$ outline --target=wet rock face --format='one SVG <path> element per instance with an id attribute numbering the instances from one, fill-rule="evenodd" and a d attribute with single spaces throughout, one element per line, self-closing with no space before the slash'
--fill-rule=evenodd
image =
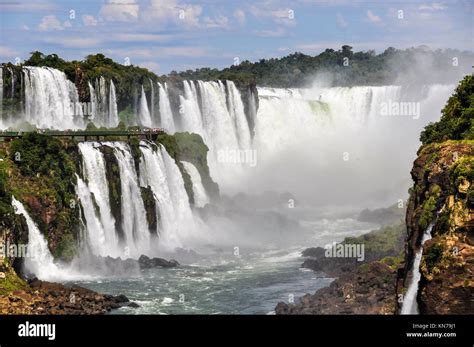
<path id="1" fill-rule="evenodd" d="M 176 260 L 172 259 L 168 261 L 164 259 L 160 258 L 150 258 L 144 255 L 142 255 L 138 260 L 139 265 L 141 269 L 144 269 L 156 267 L 163 267 L 168 268 L 175 267 L 179 266 L 179 264 Z"/>
<path id="2" fill-rule="evenodd" d="M 474 211 L 470 199 L 472 188 L 474 145 L 471 141 L 447 141 L 439 144 L 432 144 L 422 147 L 411 172 L 414 183 L 408 204 L 406 220 L 407 226 L 407 242 L 405 252 L 405 267 L 398 279 L 397 294 L 403 294 L 405 288 L 409 285 L 414 255 L 419 248 L 422 235 L 429 224 L 433 223 L 432 238 L 424 244 L 421 266 L 421 277 L 418 294 L 418 306 L 421 314 L 472 314 L 474 297 Z"/>

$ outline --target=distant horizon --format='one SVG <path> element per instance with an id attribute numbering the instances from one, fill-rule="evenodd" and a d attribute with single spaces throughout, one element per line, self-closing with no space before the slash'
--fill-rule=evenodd
<path id="1" fill-rule="evenodd" d="M 401 51 L 405 50 L 426 48 L 428 51 L 433 52 L 440 50 L 444 52 L 452 50 L 465 54 L 474 54 L 474 50 L 470 50 L 468 49 L 462 50 L 454 48 L 442 48 L 434 49 L 431 47 L 424 45 L 402 48 L 389 46 L 376 52 L 376 49 L 358 50 L 353 46 L 349 44 L 342 44 L 341 47 L 334 48 L 332 47 L 328 47 L 321 50 L 321 52 L 310 54 L 299 51 L 291 52 L 281 56 L 275 57 L 256 58 L 248 61 L 253 64 L 263 60 L 277 59 L 282 59 L 289 56 L 300 53 L 301 54 L 312 57 L 316 57 L 328 49 L 332 49 L 336 51 L 340 50 L 342 46 L 347 45 L 352 47 L 354 53 L 362 52 L 366 53 L 370 51 L 375 51 L 376 56 L 377 55 L 381 54 L 389 48 L 393 48 Z M 118 61 L 110 56 L 99 51 L 90 53 L 81 58 L 66 59 L 56 52 L 46 52 L 35 50 L 30 52 L 26 59 L 21 62 L 22 65 L 28 59 L 29 59 L 34 52 L 39 52 L 46 56 L 55 54 L 60 58 L 68 62 L 77 61 L 83 61 L 90 55 L 94 56 L 95 55 L 102 54 L 106 58 L 111 59 L 116 63 L 125 66 L 124 62 Z M 146 66 L 144 66 L 131 62 L 130 65 L 147 69 L 158 76 L 169 76 L 173 72 L 177 72 L 178 74 L 186 72 L 188 70 L 178 70 L 172 69 L 165 73 L 158 73 L 150 69 Z M 200 69 L 214 69 L 221 70 L 232 67 L 235 64 L 230 64 L 226 66 L 201 66 L 191 69 L 193 71 Z M 15 64 L 15 61 L 0 61 L 0 65 L 9 64 Z M 240 62 L 246 61 L 244 60 Z"/>
<path id="2" fill-rule="evenodd" d="M 284 57 L 294 51 L 313 56 L 322 52 L 327 48 L 338 49 L 345 44 L 352 46 L 355 51 L 373 50 L 378 53 L 389 47 L 401 49 L 426 45 L 432 49 L 457 49 L 461 51 L 473 49 L 472 26 L 473 2 L 460 0 L 447 3 L 434 1 L 401 1 L 385 3 L 358 1 L 301 0 L 289 1 L 277 0 L 228 2 L 213 0 L 202 2 L 194 0 L 110 0 L 99 2 L 93 1 L 27 0 L 17 3 L 1 0 L 0 5 L 0 61 L 13 61 L 17 58 L 22 61 L 28 58 L 30 52 L 37 50 L 47 54 L 54 53 L 66 60 L 81 60 L 86 56 L 99 51 L 119 63 L 128 58 L 133 65 L 144 67 L 159 75 L 205 67 L 220 69 L 233 65 L 235 59 L 254 62 L 263 59 Z"/>

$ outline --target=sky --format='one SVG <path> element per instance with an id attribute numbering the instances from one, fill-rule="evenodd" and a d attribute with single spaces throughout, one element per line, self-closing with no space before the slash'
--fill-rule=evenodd
<path id="1" fill-rule="evenodd" d="M 473 50 L 474 0 L 459 0 L 432 2 L 427 1 L 383 0 L 362 1 L 354 0 L 294 0 L 290 1 L 274 0 L 229 0 L 225 1 L 211 0 L 196 1 L 190 0 L 35 0 L 0 0 L 0 61 L 22 61 L 28 58 L 31 52 L 38 50 L 46 54 L 55 53 L 67 60 L 80 60 L 89 54 L 102 53 L 118 62 L 142 66 L 160 74 L 204 67 L 222 68 L 244 60 L 256 61 L 263 58 L 281 57 L 297 51 L 314 56 L 328 48 L 338 49 L 345 44 L 349 44 L 356 50 L 373 50 L 381 52 L 388 47 L 404 48 L 426 45 L 433 49 L 446 48 Z"/>

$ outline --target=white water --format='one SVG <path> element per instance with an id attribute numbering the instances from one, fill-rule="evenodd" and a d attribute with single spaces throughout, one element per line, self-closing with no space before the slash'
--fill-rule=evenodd
<path id="1" fill-rule="evenodd" d="M 151 94 L 150 101 L 150 115 L 152 122 L 153 125 L 157 123 L 155 120 L 155 110 L 154 112 L 155 106 L 155 99 L 154 82 L 150 79 L 149 78 Z"/>
<path id="2" fill-rule="evenodd" d="M 34 274 L 39 278 L 43 279 L 51 277 L 58 273 L 58 268 L 54 263 L 54 259 L 49 250 L 47 242 L 44 237 L 40 232 L 21 202 L 12 197 L 12 204 L 16 213 L 24 216 L 26 220 L 28 228 L 28 235 L 27 256 L 24 264 L 27 270 Z"/>
<path id="3" fill-rule="evenodd" d="M 90 82 L 88 84 L 90 96 L 90 102 L 91 120 L 96 126 L 105 127 L 115 127 L 119 124 L 115 85 L 111 79 L 108 88 L 107 83 L 104 77 L 101 76 L 95 83 L 95 89 Z"/>
<path id="4" fill-rule="evenodd" d="M 129 248 L 130 256 L 136 258 L 143 254 L 150 254 L 150 248 L 152 245 L 150 241 L 150 232 L 146 217 L 146 213 L 138 182 L 138 177 L 135 168 L 134 160 L 128 145 L 121 142 L 106 142 L 104 144 L 114 149 L 114 153 L 117 160 L 120 171 L 121 189 L 122 221 L 122 225 L 125 236 L 124 243 Z"/>
<path id="5" fill-rule="evenodd" d="M 3 95 L 4 91 L 3 74 L 3 68 L 4 67 L 0 66 L 0 129 L 4 128 L 3 127 Z"/>
<path id="6" fill-rule="evenodd" d="M 74 84 L 68 80 L 63 72 L 55 69 L 44 67 L 24 67 L 25 75 L 25 115 L 18 120 L 27 122 L 40 128 L 65 129 L 73 129 L 83 127 L 82 110 L 79 104 L 79 97 Z"/>
<path id="7" fill-rule="evenodd" d="M 415 156 L 420 132 L 426 124 L 439 118 L 440 110 L 454 89 L 453 85 L 434 85 L 412 90 L 399 86 L 314 88 L 300 89 L 258 88 L 259 98 L 258 112 L 253 98 L 248 99 L 249 115 L 245 115 L 242 96 L 233 82 L 183 81 L 184 94 L 179 96 L 179 110 L 174 110 L 175 117 L 179 117 L 180 126 L 176 129 L 172 116 L 167 89 L 160 87 L 159 97 L 161 126 L 171 130 L 196 132 L 200 134 L 209 148 L 208 159 L 211 175 L 219 184 L 223 192 L 234 193 L 241 191 L 258 192 L 269 190 L 289 191 L 302 198 L 317 200 L 321 197 L 333 196 L 335 204 L 345 198 L 353 203 L 369 190 L 371 195 L 367 200 L 371 204 L 386 204 L 398 199 L 405 193 L 409 183 L 409 166 Z M 394 116 L 381 114 L 382 106 L 391 102 L 418 102 L 420 114 Z M 237 150 L 243 152 L 254 149 L 257 160 L 257 167 L 253 168 L 250 159 L 243 163 L 235 162 L 223 162 L 218 154 Z M 336 184 L 340 187 L 337 194 L 329 192 Z M 379 163 L 381 167 L 373 171 L 373 163 Z M 354 180 L 347 180 L 348 176 L 359 180 L 354 188 Z M 254 129 L 250 129 L 248 118 L 254 123 Z M 354 191 L 352 197 L 346 194 Z M 314 181 L 321 182 L 316 187 Z M 349 159 L 342 159 L 347 154 Z"/>
<path id="8" fill-rule="evenodd" d="M 140 97 L 138 111 L 139 123 L 141 126 L 150 127 L 152 126 L 152 122 L 148 106 L 148 104 L 146 96 L 143 85 L 141 87 L 141 95 Z"/>
<path id="9" fill-rule="evenodd" d="M 87 125 L 83 117 L 88 115 L 96 126 L 115 127 L 119 124 L 116 91 L 113 81 L 111 80 L 108 87 L 106 79 L 102 77 L 95 81 L 95 86 L 89 82 L 88 87 L 91 98 L 89 106 L 79 102 L 79 95 L 74 83 L 67 79 L 64 73 L 56 69 L 45 67 L 23 67 L 25 90 L 25 110 L 23 114 L 14 115 L 7 121 L 0 119 L 0 129 L 5 129 L 9 127 L 22 127 L 25 121 L 38 128 L 63 130 L 70 129 L 83 129 Z"/>
<path id="10" fill-rule="evenodd" d="M 202 117 L 198 102 L 196 89 L 193 81 L 183 81 L 184 87 L 184 96 L 180 96 L 180 113 L 183 126 L 183 130 L 200 134 L 202 134 L 204 129 Z"/>
<path id="11" fill-rule="evenodd" d="M 118 237 L 115 231 L 115 220 L 110 209 L 109 192 L 104 157 L 99 148 L 101 144 L 92 142 L 83 142 L 78 145 L 82 157 L 83 167 L 83 177 L 78 177 L 78 181 L 76 191 L 81 203 L 85 217 L 86 231 L 86 243 L 94 255 L 102 256 L 113 256 L 115 257 L 123 255 L 123 248 L 119 247 L 119 242 Z"/>
<path id="12" fill-rule="evenodd" d="M 419 311 L 417 301 L 417 297 L 419 285 L 420 277 L 421 279 L 420 267 L 423 251 L 423 246 L 425 242 L 431 239 L 431 232 L 433 225 L 430 225 L 424 233 L 422 239 L 420 247 L 416 253 L 413 264 L 412 269 L 412 278 L 409 286 L 404 298 L 402 307 L 401 314 L 419 314 Z"/>
<path id="13" fill-rule="evenodd" d="M 112 80 L 110 81 L 109 100 L 109 107 L 107 127 L 116 127 L 119 123 L 118 112 L 117 108 L 116 91 L 115 86 Z"/>
<path id="14" fill-rule="evenodd" d="M 333 88 L 289 89 L 259 88 L 259 107 L 255 122 L 254 148 L 258 150 L 258 166 L 243 183 L 249 191 L 278 189 L 318 204 L 360 204 L 362 196 L 367 206 L 390 204 L 405 196 L 410 183 L 409 170 L 419 144 L 419 133 L 427 123 L 439 119 L 440 111 L 455 87 L 444 85 L 433 85 L 415 93 L 408 93 L 400 86 Z M 419 106 L 419 115 L 382 115 L 382 107 L 390 102 L 416 102 Z"/>
<path id="15" fill-rule="evenodd" d="M 141 255 L 157 256 L 162 251 L 172 251 L 177 247 L 184 247 L 189 242 L 200 239 L 195 218 L 192 212 L 179 168 L 163 147 L 142 141 L 139 146 L 142 154 L 139 164 L 139 173 L 135 168 L 135 163 L 129 146 L 123 142 L 80 143 L 79 147 L 83 162 L 83 177 L 78 177 L 77 192 L 80 199 L 85 219 L 85 244 L 94 255 L 127 258 L 137 258 Z M 119 223 L 123 232 L 122 240 L 117 234 L 116 222 L 112 216 L 104 157 L 100 149 L 101 145 L 111 147 L 119 166 L 121 189 L 121 219 Z M 142 197 L 140 187 L 150 187 L 155 197 L 158 223 L 157 230 L 150 230 Z M 157 239 L 152 234 L 158 235 Z"/>
<path id="16" fill-rule="evenodd" d="M 210 200 L 202 183 L 201 177 L 199 172 L 195 166 L 191 162 L 181 161 L 186 171 L 190 176 L 193 184 L 194 202 L 196 207 L 203 207 L 210 202 Z"/>
<path id="17" fill-rule="evenodd" d="M 176 130 L 175 124 L 172 111 L 168 94 L 167 85 L 165 82 L 163 86 L 161 83 L 158 83 L 159 93 L 159 101 L 160 123 L 161 127 L 173 134 Z"/>
<path id="18" fill-rule="evenodd" d="M 140 148 L 142 155 L 140 163 L 140 185 L 144 187 L 150 187 L 155 196 L 155 200 L 160 212 L 159 241 L 161 249 L 172 250 L 177 247 L 188 246 L 183 242 L 186 240 L 199 239 L 197 232 L 197 228 L 191 208 L 189 203 L 189 199 L 184 187 L 184 182 L 178 167 L 174 161 L 162 146 L 158 147 L 147 142 L 140 142 Z"/>

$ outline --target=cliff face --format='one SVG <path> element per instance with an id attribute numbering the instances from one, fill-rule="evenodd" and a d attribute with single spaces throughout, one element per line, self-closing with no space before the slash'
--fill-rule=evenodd
<path id="1" fill-rule="evenodd" d="M 422 134 L 423 145 L 420 149 L 411 172 L 414 184 L 410 192 L 406 218 L 407 230 L 407 241 L 405 249 L 405 267 L 398 273 L 397 294 L 402 298 L 411 280 L 414 257 L 420 246 L 423 233 L 430 227 L 432 239 L 425 241 L 420 269 L 421 275 L 417 298 L 420 314 L 474 314 L 474 189 L 473 185 L 474 175 L 474 143 L 472 135 L 473 130 L 474 80 L 473 76 L 468 76 L 460 85 L 443 110 L 443 116 L 439 122 L 428 126 Z"/>
<path id="2" fill-rule="evenodd" d="M 407 229 L 406 260 L 402 280 L 406 287 L 411 276 L 410 272 L 416 251 L 419 249 L 422 236 L 426 229 L 432 224 L 432 239 L 424 243 L 421 267 L 421 277 L 418 295 L 420 313 L 432 314 L 473 313 L 472 303 L 474 296 L 474 205 L 472 199 L 472 177 L 474 165 L 474 141 L 448 141 L 438 144 L 431 144 L 422 148 L 411 173 L 415 183 L 410 196 L 406 217 Z M 401 288 L 398 293 L 404 293 Z"/>

